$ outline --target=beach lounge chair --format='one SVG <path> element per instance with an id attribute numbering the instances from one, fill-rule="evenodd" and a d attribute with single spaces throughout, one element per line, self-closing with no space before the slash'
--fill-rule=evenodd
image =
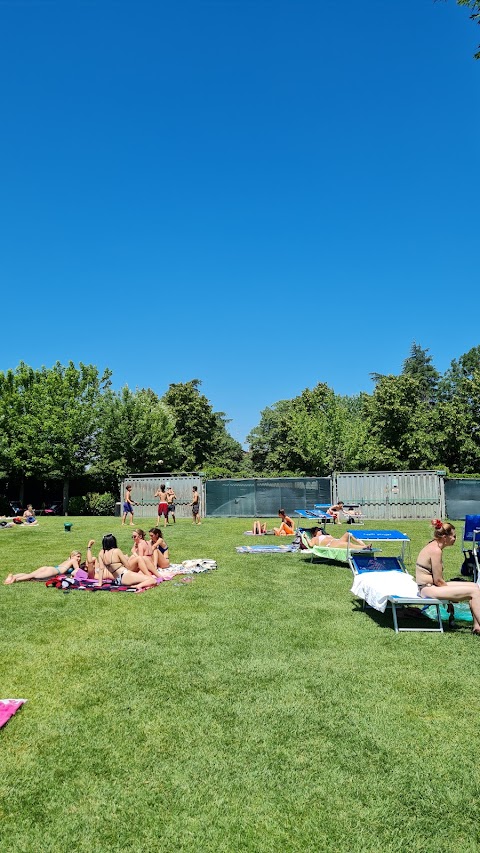
<path id="1" fill-rule="evenodd" d="M 478 581 L 480 570 L 479 554 L 480 538 L 480 515 L 466 515 L 462 540 L 462 549 L 465 557 L 470 556 L 470 551 L 473 558 L 473 577 L 474 583 Z M 469 548 L 465 548 L 465 543 L 471 543 Z"/>
<path id="2" fill-rule="evenodd" d="M 419 597 L 418 588 L 414 579 L 407 571 L 402 559 L 398 557 L 390 557 L 370 555 L 364 552 L 350 555 L 349 562 L 354 578 L 351 591 L 355 597 L 362 600 L 364 610 L 368 606 L 384 613 L 389 605 L 392 611 L 394 629 L 396 633 L 418 631 L 443 633 L 443 625 L 441 617 L 440 606 L 443 602 L 438 599 Z M 436 627 L 424 627 L 421 622 L 415 627 L 399 627 L 397 608 L 410 607 L 427 607 L 431 605 L 436 609 L 437 618 L 434 623 Z"/>
<path id="3" fill-rule="evenodd" d="M 305 530 L 303 531 L 300 537 L 302 552 L 310 555 L 312 562 L 315 557 L 326 560 L 331 560 L 344 563 L 348 566 L 350 556 L 355 553 L 365 553 L 365 550 L 359 551 L 355 546 L 344 548 L 331 548 L 317 545 L 312 547 L 309 547 Z"/>

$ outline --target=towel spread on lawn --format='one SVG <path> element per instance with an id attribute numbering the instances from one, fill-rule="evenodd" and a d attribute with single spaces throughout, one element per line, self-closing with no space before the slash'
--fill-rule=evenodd
<path id="1" fill-rule="evenodd" d="M 6 723 L 27 700 L 23 699 L 0 699 L 0 728 L 4 726 Z"/>
<path id="2" fill-rule="evenodd" d="M 417 585 L 412 576 L 404 572 L 396 571 L 383 571 L 381 572 L 365 572 L 355 575 L 351 591 L 355 596 L 366 601 L 369 606 L 381 612 L 385 611 L 390 596 L 396 596 L 408 598 L 420 598 Z"/>
<path id="3" fill-rule="evenodd" d="M 279 553 L 296 552 L 300 550 L 300 545 L 292 543 L 287 545 L 263 545 L 241 546 L 236 546 L 236 551 L 239 553 Z"/>
<path id="4" fill-rule="evenodd" d="M 106 579 L 100 588 L 96 579 L 89 579 L 86 571 L 80 570 L 76 572 L 75 578 L 64 575 L 59 575 L 47 581 L 45 586 L 66 590 L 72 590 L 76 589 L 94 591 L 135 592 L 144 592 L 154 588 L 153 586 L 138 590 L 134 587 L 116 584 Z M 181 564 L 171 564 L 167 570 L 163 571 L 161 577 L 156 578 L 156 585 L 171 580 L 178 575 L 190 575 L 203 573 L 218 568 L 215 560 L 203 558 L 184 560 Z"/>

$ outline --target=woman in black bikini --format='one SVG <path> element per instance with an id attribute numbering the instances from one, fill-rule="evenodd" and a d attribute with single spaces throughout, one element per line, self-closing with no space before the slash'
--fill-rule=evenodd
<path id="1" fill-rule="evenodd" d="M 108 534 L 103 537 L 102 544 L 102 548 L 99 553 L 98 558 L 99 567 L 98 572 L 98 585 L 102 586 L 104 571 L 108 570 L 114 578 L 113 583 L 119 586 L 131 586 L 137 589 L 147 588 L 156 584 L 156 578 L 146 570 L 137 572 L 132 571 L 128 566 L 128 557 L 118 548 L 116 539 L 113 534 Z"/>
<path id="2" fill-rule="evenodd" d="M 480 587 L 473 582 L 455 581 L 445 582 L 443 575 L 443 548 L 455 545 L 456 538 L 455 526 L 437 519 L 432 521 L 434 529 L 434 538 L 419 553 L 416 564 L 416 580 L 420 596 L 456 602 L 468 600 L 473 618 L 473 633 L 480 636 Z"/>

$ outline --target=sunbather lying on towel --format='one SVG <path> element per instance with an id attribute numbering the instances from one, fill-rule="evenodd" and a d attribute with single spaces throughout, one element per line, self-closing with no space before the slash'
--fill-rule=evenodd
<path id="1" fill-rule="evenodd" d="M 274 533 L 281 536 L 288 535 L 294 535 L 294 524 L 291 518 L 287 516 L 284 509 L 279 509 L 278 512 L 279 517 L 283 520 L 279 528 L 274 528 Z"/>
<path id="2" fill-rule="evenodd" d="M 74 574 L 80 568 L 86 566 L 81 564 L 81 553 L 78 551 L 72 551 L 69 558 L 57 566 L 43 566 L 29 573 L 10 573 L 5 580 L 3 584 L 13 584 L 11 583 L 33 580 L 46 580 L 61 574 Z"/>
<path id="3" fill-rule="evenodd" d="M 345 549 L 350 546 L 354 545 L 361 549 L 369 550 L 369 546 L 365 544 L 365 542 L 357 538 L 350 533 L 346 532 L 338 539 L 326 534 L 321 527 L 313 527 L 310 532 L 314 535 L 311 538 L 305 537 L 309 547 L 319 546 L 324 547 Z"/>
<path id="4" fill-rule="evenodd" d="M 267 533 L 267 522 L 263 523 L 259 520 L 255 520 L 253 523 L 252 533 L 255 535 L 263 535 Z"/>
<path id="5" fill-rule="evenodd" d="M 480 636 L 480 588 L 476 583 L 463 581 L 455 581 L 445 582 L 443 575 L 443 548 L 455 545 L 456 538 L 455 527 L 449 523 L 444 523 L 436 518 L 432 523 L 434 530 L 434 538 L 419 553 L 416 564 L 416 580 L 420 596 L 458 602 L 467 600 L 473 616 L 473 633 Z"/>

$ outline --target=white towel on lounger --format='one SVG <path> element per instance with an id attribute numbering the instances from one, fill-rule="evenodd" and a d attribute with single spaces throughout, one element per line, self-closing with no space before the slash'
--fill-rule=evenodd
<path id="1" fill-rule="evenodd" d="M 381 572 L 365 572 L 355 575 L 351 591 L 356 596 L 366 601 L 369 606 L 381 612 L 385 611 L 389 595 L 410 598 L 419 597 L 417 584 L 412 576 L 403 572 L 395 571 Z"/>

